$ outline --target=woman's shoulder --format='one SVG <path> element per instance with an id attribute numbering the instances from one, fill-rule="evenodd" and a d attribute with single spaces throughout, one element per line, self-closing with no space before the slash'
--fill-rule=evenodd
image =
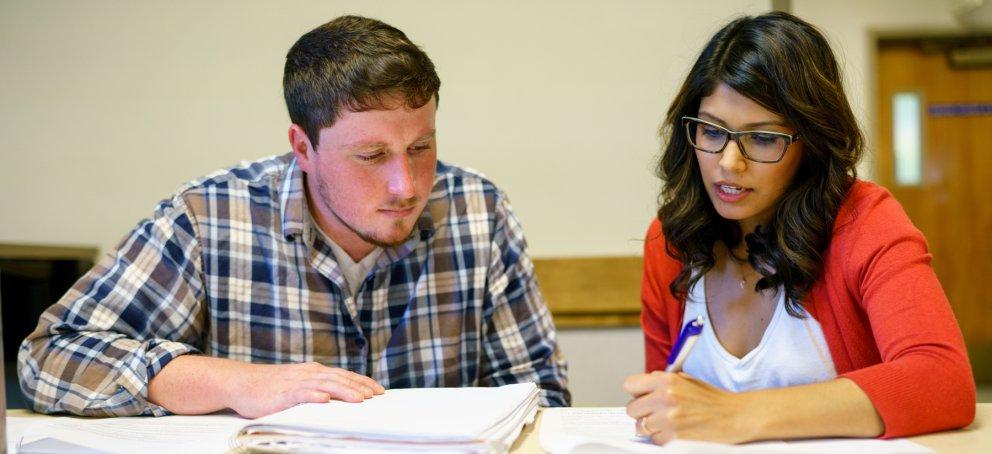
<path id="1" fill-rule="evenodd" d="M 660 220 L 657 217 L 653 218 L 648 227 L 647 231 L 645 235 L 645 241 L 648 243 L 657 243 L 664 244 L 664 237 L 662 228 Z"/>
<path id="2" fill-rule="evenodd" d="M 651 269 L 655 271 L 664 271 L 664 275 L 675 273 L 681 268 L 681 263 L 668 254 L 668 248 L 661 223 L 658 218 L 654 218 L 649 225 L 644 240 L 644 256 L 645 268 Z"/>
<path id="3" fill-rule="evenodd" d="M 885 188 L 872 182 L 857 180 L 850 189 L 836 216 L 831 243 L 831 249 L 849 258 L 863 253 L 869 255 L 879 248 L 884 248 L 892 243 L 910 238 L 916 241 L 923 241 L 923 237 L 919 230 L 914 226 L 902 207 L 892 194 Z"/>
<path id="4" fill-rule="evenodd" d="M 878 202 L 892 197 L 891 193 L 886 188 L 875 183 L 859 179 L 854 182 L 849 189 L 840 209 L 842 214 L 845 210 L 851 212 L 870 207 Z"/>
<path id="5" fill-rule="evenodd" d="M 656 216 L 650 223 L 644 238 L 644 246 L 643 250 L 646 257 L 650 255 L 655 255 L 660 253 L 664 253 L 666 246 L 666 242 L 664 236 L 662 227 L 659 219 Z"/>
<path id="6" fill-rule="evenodd" d="M 897 228 L 904 226 L 912 227 L 911 222 L 900 204 L 887 189 L 875 183 L 862 180 L 856 180 L 849 190 L 837 214 L 834 225 L 834 236 L 849 231 L 853 233 L 866 228 L 873 229 L 882 227 Z"/>

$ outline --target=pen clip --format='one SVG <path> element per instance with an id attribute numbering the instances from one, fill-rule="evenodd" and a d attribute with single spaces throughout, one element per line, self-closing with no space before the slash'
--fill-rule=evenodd
<path id="1" fill-rule="evenodd" d="M 682 365 L 702 331 L 704 324 L 704 319 L 700 316 L 684 326 L 669 356 L 667 363 L 666 372 L 677 372 L 681 371 Z"/>

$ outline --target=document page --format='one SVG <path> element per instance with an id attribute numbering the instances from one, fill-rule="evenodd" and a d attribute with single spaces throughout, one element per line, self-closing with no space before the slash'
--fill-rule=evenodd
<path id="1" fill-rule="evenodd" d="M 24 426 L 11 445 L 19 444 L 18 452 L 31 452 L 33 444 L 49 446 L 53 440 L 67 445 L 89 448 L 90 452 L 131 453 L 139 452 L 143 454 L 185 452 L 192 453 L 213 453 L 229 451 L 233 437 L 246 420 L 234 415 L 197 416 L 90 418 L 62 417 L 26 420 Z"/>
<path id="2" fill-rule="evenodd" d="M 563 431 L 578 434 L 596 437 L 637 442 L 650 442 L 647 438 L 636 435 L 635 420 L 627 416 L 624 407 L 596 408 L 589 408 L 575 407 L 556 415 Z M 546 419 L 554 409 L 548 409 L 544 411 Z"/>
<path id="3" fill-rule="evenodd" d="M 551 453 L 644 453 L 653 452 L 713 454 L 720 453 L 783 453 L 787 452 L 814 453 L 876 453 L 880 454 L 903 453 L 927 453 L 932 451 L 925 447 L 905 439 L 889 440 L 865 439 L 821 439 L 794 441 L 774 441 L 737 445 L 681 440 L 674 440 L 663 446 L 653 445 L 648 438 L 636 435 L 635 420 L 627 416 L 623 407 L 596 408 L 545 408 L 541 420 L 539 438 L 542 449 Z"/>
<path id="4" fill-rule="evenodd" d="M 649 439 L 635 435 L 635 421 L 627 415 L 623 407 L 597 408 L 572 407 L 574 408 L 548 408 L 543 410 L 539 435 L 541 448 L 549 453 L 616 452 L 655 452 L 662 448 L 651 444 Z"/>

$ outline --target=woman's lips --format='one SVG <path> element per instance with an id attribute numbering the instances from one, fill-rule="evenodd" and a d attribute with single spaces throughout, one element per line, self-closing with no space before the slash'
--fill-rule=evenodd
<path id="1" fill-rule="evenodd" d="M 740 201 L 749 195 L 754 190 L 736 185 L 721 182 L 715 184 L 716 194 L 719 199 L 727 203 L 732 203 Z"/>

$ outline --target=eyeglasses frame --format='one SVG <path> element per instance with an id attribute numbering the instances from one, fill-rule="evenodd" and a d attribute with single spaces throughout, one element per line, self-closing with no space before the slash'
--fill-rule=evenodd
<path id="1" fill-rule="evenodd" d="M 695 149 L 705 153 L 716 154 L 722 153 L 732 139 L 737 145 L 739 150 L 745 159 L 755 162 L 762 163 L 778 163 L 783 159 L 790 146 L 800 138 L 798 134 L 791 135 L 779 132 L 758 130 L 734 131 L 722 126 L 708 121 L 693 117 L 687 116 L 682 117 L 684 129 L 690 144 Z M 775 160 L 761 160 L 755 159 L 748 155 L 745 148 L 739 139 L 740 136 L 754 133 L 768 134 L 786 138 L 786 144 L 780 156 Z M 704 124 L 725 131 L 728 135 L 728 139 L 720 149 L 715 151 L 704 150 L 697 147 L 689 130 L 689 124 L 693 121 Z"/>

